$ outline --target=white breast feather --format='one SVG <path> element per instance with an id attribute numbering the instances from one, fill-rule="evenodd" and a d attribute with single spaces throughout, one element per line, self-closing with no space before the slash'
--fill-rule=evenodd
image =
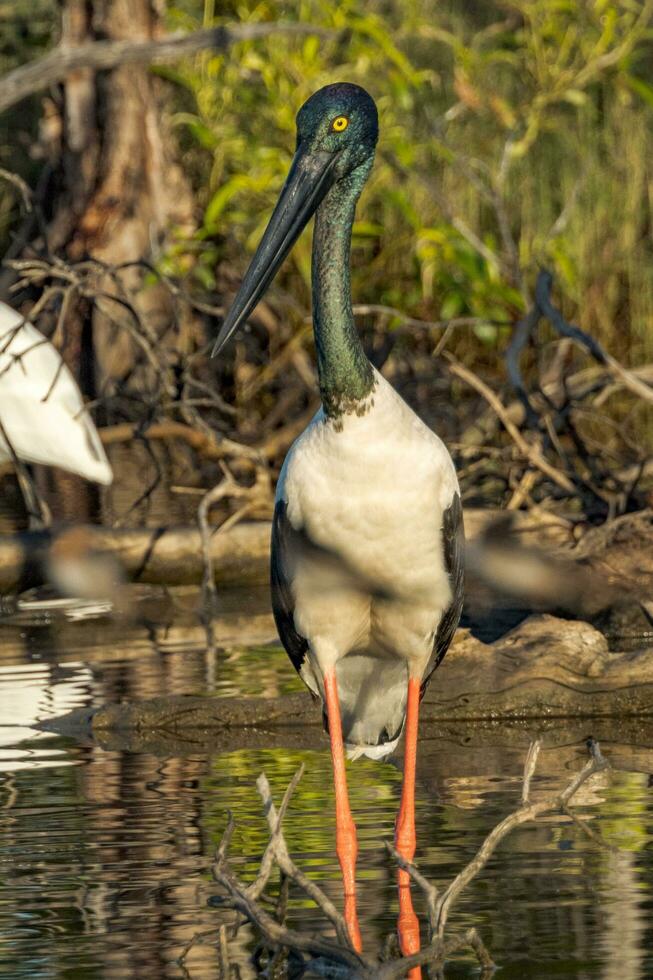
<path id="1" fill-rule="evenodd" d="M 366 624 L 387 642 L 395 645 L 403 656 L 429 658 L 439 617 L 452 598 L 442 551 L 442 517 L 458 488 L 454 466 L 442 441 L 416 416 L 391 386 L 377 373 L 372 406 L 363 416 L 346 415 L 340 429 L 319 412 L 288 454 L 277 488 L 277 498 L 287 501 L 287 515 L 294 528 L 304 530 L 312 541 L 342 558 L 345 565 L 386 592 L 391 601 L 377 605 L 375 622 Z M 333 646 L 324 656 L 338 658 L 361 632 L 358 596 L 346 593 L 322 596 L 317 583 L 295 582 L 295 624 L 311 644 Z M 352 602 L 355 608 L 355 626 L 348 632 L 342 621 L 351 622 Z"/>

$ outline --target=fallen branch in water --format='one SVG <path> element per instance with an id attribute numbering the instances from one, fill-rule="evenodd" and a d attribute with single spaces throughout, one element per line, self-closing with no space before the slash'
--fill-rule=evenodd
<path id="1" fill-rule="evenodd" d="M 453 953 L 466 948 L 472 948 L 485 978 L 495 969 L 491 956 L 475 928 L 445 938 L 448 914 L 467 886 L 483 869 L 501 841 L 515 828 L 546 813 L 560 812 L 570 816 L 569 804 L 582 786 L 596 773 L 610 767 L 596 740 L 590 737 L 586 742 L 590 759 L 559 794 L 530 803 L 530 789 L 541 745 L 539 740 L 532 742 L 525 762 L 521 798 L 518 808 L 498 824 L 484 840 L 475 856 L 444 889 L 439 890 L 411 862 L 405 861 L 388 842 L 385 846 L 399 866 L 407 871 L 425 898 L 428 911 L 428 941 L 422 950 L 410 956 L 374 957 L 356 953 L 351 943 L 343 917 L 326 894 L 295 863 L 289 853 L 282 829 L 283 819 L 304 770 L 302 765 L 287 788 L 278 811 L 273 801 L 267 777 L 262 773 L 257 782 L 270 834 L 255 880 L 247 885 L 237 877 L 229 862 L 228 851 L 236 824 L 230 813 L 227 827 L 215 854 L 213 876 L 227 894 L 220 898 L 220 905 L 236 911 L 257 930 L 262 940 L 256 955 L 267 954 L 267 961 L 277 963 L 284 955 L 293 954 L 302 972 L 307 969 L 316 975 L 385 980 L 404 977 L 411 968 L 428 964 L 439 971 Z M 311 935 L 288 927 L 285 923 L 286 882 L 291 882 L 321 910 L 327 929 L 335 931 L 335 940 Z M 283 887 L 274 914 L 263 906 L 265 891 L 276 866 L 280 872 Z M 204 933 L 195 935 L 184 949 L 179 961 L 182 965 L 191 948 L 212 934 Z M 222 925 L 217 933 L 221 941 L 221 960 L 225 958 L 225 933 Z"/>

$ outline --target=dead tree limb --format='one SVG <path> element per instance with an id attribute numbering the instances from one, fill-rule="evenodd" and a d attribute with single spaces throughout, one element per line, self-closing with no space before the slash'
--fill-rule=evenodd
<path id="1" fill-rule="evenodd" d="M 333 36 L 333 32 L 307 24 L 278 22 L 270 23 L 226 25 L 190 33 L 175 33 L 155 40 L 139 41 L 98 41 L 69 47 L 59 46 L 43 57 L 21 66 L 6 74 L 0 81 L 0 113 L 34 93 L 63 80 L 69 74 L 84 68 L 105 71 L 127 64 L 153 64 L 167 62 L 207 49 L 217 52 L 228 50 L 235 43 L 254 40 L 272 35 L 307 35 Z"/>
<path id="2" fill-rule="evenodd" d="M 536 285 L 535 302 L 542 314 L 547 317 L 554 328 L 561 336 L 569 337 L 586 349 L 598 363 L 608 368 L 613 377 L 636 395 L 653 403 L 653 388 L 643 382 L 629 370 L 625 368 L 611 355 L 605 351 L 597 340 L 577 326 L 568 323 L 551 301 L 550 295 L 553 284 L 553 275 L 547 270 L 541 270 Z"/>
<path id="3" fill-rule="evenodd" d="M 449 371 L 479 392 L 492 408 L 499 418 L 514 442 L 521 455 L 547 476 L 554 483 L 568 493 L 575 493 L 574 484 L 545 458 L 538 448 L 529 443 L 509 417 L 507 412 L 499 397 L 482 381 L 473 372 L 457 361 L 450 354 L 444 353 L 448 363 Z"/>
<path id="4" fill-rule="evenodd" d="M 550 298 L 554 280 L 550 271 L 544 269 L 539 272 L 536 284 L 534 305 L 528 313 L 515 325 L 510 343 L 505 354 L 506 365 L 510 382 L 524 405 L 527 413 L 527 421 L 532 422 L 537 419 L 527 392 L 520 369 L 519 361 L 524 348 L 535 331 L 542 317 L 547 318 L 557 333 L 562 337 L 568 338 L 586 350 L 597 363 L 607 369 L 608 376 L 620 386 L 626 387 L 634 394 L 653 403 L 653 389 L 637 372 L 626 369 L 611 355 L 605 351 L 598 340 L 577 326 L 568 322 Z"/>
<path id="5" fill-rule="evenodd" d="M 564 480 L 572 480 L 577 494 L 583 499 L 586 512 L 597 506 L 599 514 L 605 511 L 610 515 L 626 509 L 644 472 L 645 460 L 640 459 L 641 469 L 635 472 L 632 481 L 623 481 L 602 446 L 589 446 L 590 436 L 584 435 L 578 425 L 578 418 L 583 419 L 581 402 L 587 395 L 598 393 L 593 408 L 597 407 L 604 392 L 622 386 L 646 402 L 653 402 L 653 387 L 649 384 L 646 368 L 632 371 L 626 368 L 604 349 L 598 340 L 574 324 L 569 323 L 551 300 L 553 275 L 544 268 L 537 277 L 534 302 L 528 313 L 516 323 L 505 356 L 508 377 L 523 407 L 526 427 L 540 434 L 542 457 L 550 447 L 557 455 L 560 463 L 558 470 Z M 539 383 L 536 396 L 528 391 L 522 373 L 520 361 L 525 347 L 533 337 L 542 318 L 546 318 L 559 336 L 568 342 L 557 347 L 555 382 Z M 603 370 L 583 388 L 573 382 L 580 376 L 569 379 L 564 378 L 562 368 L 569 341 L 585 350 Z M 500 403 L 491 406 L 504 425 L 510 420 L 518 432 L 519 421 L 511 407 L 499 412 Z M 638 446 L 629 448 L 639 456 Z"/>

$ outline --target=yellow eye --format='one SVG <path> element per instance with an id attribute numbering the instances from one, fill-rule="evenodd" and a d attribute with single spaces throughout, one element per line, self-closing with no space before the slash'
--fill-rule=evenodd
<path id="1" fill-rule="evenodd" d="M 333 120 L 332 125 L 332 130 L 339 133 L 343 132 L 347 128 L 349 121 L 347 117 L 343 116 L 338 116 Z"/>

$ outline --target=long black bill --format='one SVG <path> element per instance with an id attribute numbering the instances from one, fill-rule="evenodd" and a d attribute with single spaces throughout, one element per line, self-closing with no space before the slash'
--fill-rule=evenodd
<path id="1" fill-rule="evenodd" d="M 300 148 L 296 153 L 272 216 L 231 307 L 222 325 L 212 352 L 213 357 L 220 351 L 239 326 L 244 323 L 263 295 L 286 256 L 335 180 L 334 168 L 338 155 L 324 152 L 310 152 Z"/>

